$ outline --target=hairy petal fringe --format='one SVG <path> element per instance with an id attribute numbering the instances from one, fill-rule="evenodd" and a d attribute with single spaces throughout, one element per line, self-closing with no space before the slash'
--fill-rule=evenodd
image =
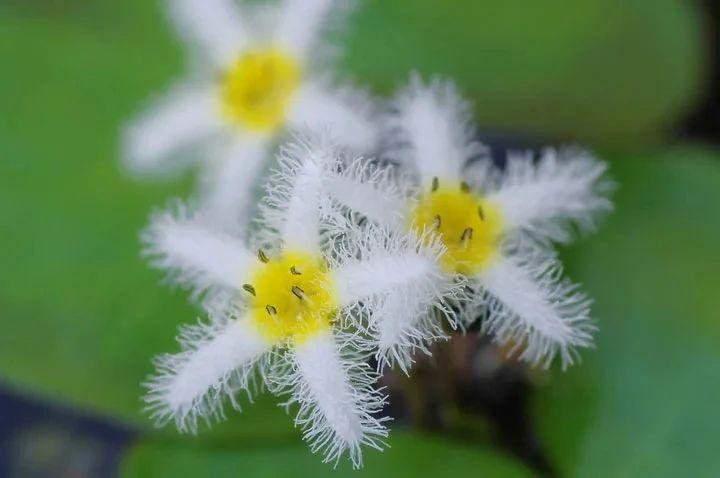
<path id="1" fill-rule="evenodd" d="M 203 217 L 202 213 L 192 213 L 188 207 L 179 200 L 171 209 L 153 214 L 149 225 L 141 234 L 141 239 L 144 245 L 143 255 L 151 259 L 151 266 L 168 272 L 168 280 L 172 283 L 193 289 L 195 297 L 215 288 L 238 289 L 243 280 L 243 275 L 257 259 L 234 237 L 224 232 L 214 230 Z"/>
<path id="2" fill-rule="evenodd" d="M 416 169 L 423 184 L 429 184 L 433 177 L 445 179 L 460 180 L 465 163 L 484 153 L 487 149 L 475 140 L 475 132 L 472 120 L 472 109 L 469 103 L 462 98 L 451 81 L 436 78 L 428 84 L 424 84 L 419 74 L 414 73 L 411 77 L 409 86 L 397 96 L 392 105 L 391 113 L 386 117 L 387 145 L 387 156 Z"/>
<path id="3" fill-rule="evenodd" d="M 349 244 L 335 254 L 341 261 L 335 269 L 341 301 L 345 304 L 370 304 L 366 311 L 369 318 L 367 329 L 377 348 L 376 358 L 381 369 L 386 365 L 397 365 L 407 373 L 416 351 L 428 352 L 427 346 L 431 341 L 446 337 L 441 327 L 444 318 L 453 329 L 457 326 L 457 318 L 449 303 L 466 300 L 464 283 L 460 278 L 445 273 L 440 262 L 445 249 L 438 237 L 433 236 L 431 232 L 400 234 L 370 224 L 365 227 L 367 233 L 359 237 L 348 237 Z"/>
<path id="4" fill-rule="evenodd" d="M 242 390 L 251 396 L 253 374 L 264 369 L 256 366 L 270 347 L 259 335 L 246 318 L 224 320 L 213 320 L 195 325 L 182 327 L 178 339 L 182 349 L 180 353 L 163 355 L 156 358 L 157 373 L 144 385 L 149 391 L 145 398 L 147 409 L 160 427 L 173 419 L 179 431 L 196 433 L 199 418 L 209 424 L 224 419 L 223 404 L 227 399 L 235 409 L 241 410 L 235 395 Z"/>
<path id="5" fill-rule="evenodd" d="M 336 146 L 330 134 L 323 132 L 317 133 L 296 134 L 293 141 L 283 146 L 277 157 L 278 166 L 271 172 L 265 187 L 266 193 L 259 207 L 260 211 L 257 231 L 251 240 L 254 245 L 283 244 L 290 247 L 302 246 L 318 252 L 323 251 L 334 235 L 344 232 L 341 228 L 353 228 L 352 224 L 342 218 L 342 213 L 334 205 L 324 186 L 329 176 L 340 168 L 344 161 L 344 154 Z"/>
<path id="6" fill-rule="evenodd" d="M 289 400 L 283 404 L 286 408 L 294 404 L 300 406 L 295 421 L 296 425 L 302 428 L 304 438 L 309 444 L 312 451 L 322 453 L 325 461 L 336 464 L 346 452 L 355 469 L 362 467 L 362 447 L 367 446 L 379 450 L 383 449 L 388 432 L 384 424 L 390 418 L 378 416 L 386 402 L 386 397 L 373 387 L 379 377 L 353 347 L 350 342 L 343 343 L 343 338 L 327 333 L 296 346 L 287 355 L 288 366 L 283 375 L 276 376 L 275 385 L 278 392 L 291 394 Z"/>
<path id="7" fill-rule="evenodd" d="M 580 291 L 578 285 L 562 278 L 562 267 L 554 257 L 534 253 L 523 256 L 496 258 L 494 264 L 477 277 L 479 290 L 477 300 L 484 306 L 485 315 L 482 319 L 482 330 L 491 335 L 502 344 L 511 346 L 511 354 L 519 351 L 519 358 L 534 365 L 540 364 L 545 368 L 549 367 L 554 357 L 559 355 L 563 370 L 580 359 L 576 349 L 580 347 L 591 347 L 593 343 L 592 336 L 596 328 L 589 317 L 591 301 Z"/>
<path id="8" fill-rule="evenodd" d="M 579 149 L 567 148 L 559 150 L 546 149 L 536 164 L 531 153 L 509 156 L 505 171 L 500 174 L 488 198 L 502 207 L 505 224 L 508 231 L 523 230 L 542 240 L 569 242 L 573 237 L 576 229 L 582 232 L 595 230 L 597 216 L 612 209 L 612 203 L 608 196 L 614 186 L 605 176 L 607 165 L 595 159 L 588 153 Z"/>
<path id="9" fill-rule="evenodd" d="M 326 182 L 326 187 L 331 198 L 342 206 L 348 209 L 352 215 L 357 216 L 354 222 L 360 222 L 365 219 L 370 220 L 381 226 L 398 231 L 404 229 L 405 215 L 409 202 L 410 181 L 407 177 L 398 175 L 398 169 L 390 166 L 381 166 L 362 157 L 358 157 L 348 162 L 335 174 L 330 176 Z"/>

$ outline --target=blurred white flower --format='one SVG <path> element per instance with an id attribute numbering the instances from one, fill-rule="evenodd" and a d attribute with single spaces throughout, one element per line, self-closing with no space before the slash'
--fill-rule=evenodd
<path id="1" fill-rule="evenodd" d="M 301 425 L 313 451 L 323 449 L 326 461 L 337 461 L 346 450 L 355 467 L 362 465 L 361 444 L 380 449 L 387 434 L 383 419 L 376 416 L 384 404 L 384 397 L 372 387 L 378 375 L 367 363 L 367 342 L 360 337 L 358 318 L 375 313 L 389 293 L 414 303 L 413 294 L 436 294 L 433 285 L 439 276 L 442 281 L 442 246 L 422 236 L 389 233 L 379 228 L 359 228 L 336 212 L 336 208 L 324 187 L 340 165 L 336 150 L 327 141 L 299 141 L 283 150 L 277 171 L 271 176 L 262 208 L 261 226 L 248 247 L 232 235 L 212 229 L 201 215 L 184 212 L 157 214 L 143 236 L 156 266 L 170 271 L 173 282 L 207 292 L 211 323 L 184 328 L 179 338 L 184 351 L 157 359 L 158 373 L 149 383 L 148 405 L 160 424 L 173 419 L 180 430 L 196 431 L 198 417 L 209 421 L 222 417 L 222 404 L 227 398 L 237 409 L 236 392 L 251 390 L 251 377 L 258 376 L 274 393 L 290 393 L 289 403 L 300 404 L 296 424 Z M 337 240 L 340 233 L 353 239 L 346 241 Z"/>
<path id="2" fill-rule="evenodd" d="M 444 247 L 441 261 L 446 277 L 462 277 L 475 299 L 460 305 L 465 321 L 470 322 L 483 312 L 482 328 L 500 342 L 519 352 L 523 360 L 548 366 L 556 355 L 560 356 L 563 367 L 572 364 L 577 355 L 576 348 L 591 346 L 594 327 L 589 318 L 589 301 L 575 285 L 562 278 L 562 267 L 549 247 L 550 241 L 569 241 L 574 228 L 592 229 L 596 215 L 613 207 L 606 194 L 612 185 L 604 177 L 605 165 L 580 150 L 546 150 L 535 165 L 531 154 L 510 157 L 504 173 L 495 169 L 488 158 L 483 158 L 484 148 L 476 141 L 469 106 L 458 94 L 450 82 L 435 81 L 427 86 L 415 75 L 409 87 L 396 98 L 387 122 L 388 158 L 395 161 L 405 173 L 397 175 L 369 166 L 351 171 L 351 178 L 342 178 L 328 188 L 337 200 L 381 227 L 391 230 L 433 231 L 432 240 L 439 240 Z M 371 322 L 379 344 L 378 358 L 380 362 L 398 363 L 405 371 L 415 350 L 432 338 L 438 326 L 436 317 L 421 314 L 411 315 L 400 313 L 407 305 L 391 297 Z"/>
<path id="3" fill-rule="evenodd" d="M 130 170 L 140 174 L 169 173 L 184 167 L 191 161 L 201 161 L 200 193 L 208 216 L 226 229 L 239 229 L 250 205 L 251 191 L 274 140 L 287 127 L 313 129 L 320 126 L 330 126 L 342 146 L 362 153 L 374 148 L 377 134 L 371 118 L 375 106 L 369 96 L 348 86 L 331 83 L 325 67 L 333 52 L 332 47 L 320 41 L 322 32 L 342 24 L 342 16 L 349 10 L 350 0 L 281 0 L 278 5 L 246 6 L 242 9 L 232 0 L 166 0 L 170 17 L 179 34 L 187 43 L 194 59 L 189 76 L 178 82 L 144 112 L 127 125 L 123 142 L 123 157 Z"/>

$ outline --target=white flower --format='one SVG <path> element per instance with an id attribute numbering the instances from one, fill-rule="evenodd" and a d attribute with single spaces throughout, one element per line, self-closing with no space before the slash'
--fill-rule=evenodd
<path id="1" fill-rule="evenodd" d="M 192 71 L 128 125 L 123 143 L 125 162 L 131 170 L 141 173 L 168 173 L 184 167 L 191 161 L 200 161 L 202 166 L 200 187 L 204 205 L 217 223 L 229 228 L 237 229 L 249 206 L 253 185 L 257 179 L 273 142 L 286 126 L 313 128 L 330 125 L 342 146 L 361 152 L 375 148 L 377 132 L 371 120 L 374 104 L 367 95 L 348 86 L 333 85 L 324 71 L 331 49 L 320 41 L 321 33 L 331 25 L 337 25 L 350 3 L 327 0 L 283 0 L 277 5 L 258 7 L 245 6 L 241 9 L 233 0 L 166 0 L 170 16 L 178 32 L 195 54 Z"/>
<path id="2" fill-rule="evenodd" d="M 579 150 L 545 151 L 536 165 L 529 154 L 510 157 L 504 173 L 494 169 L 491 162 L 482 156 L 484 149 L 474 138 L 469 105 L 460 98 L 452 84 L 438 81 L 425 85 L 415 75 L 408 89 L 398 96 L 388 120 L 389 142 L 388 157 L 397 162 L 406 173 L 396 178 L 375 171 L 355 173 L 355 179 L 365 184 L 348 190 L 341 183 L 332 189 L 337 200 L 389 230 L 407 229 L 436 232 L 435 238 L 446 247 L 441 260 L 446 277 L 461 276 L 475 293 L 474 303 L 461 304 L 466 320 L 474 320 L 480 311 L 484 311 L 482 327 L 499 341 L 521 351 L 520 357 L 530 363 L 548 366 L 557 354 L 564 368 L 576 358 L 576 348 L 591 346 L 594 327 L 589 320 L 589 300 L 572 284 L 561 278 L 561 266 L 547 246 L 550 241 L 569 241 L 575 228 L 586 230 L 592 228 L 597 213 L 610 209 L 612 205 L 605 195 L 611 185 L 604 178 L 605 165 Z M 407 316 L 385 313 L 378 316 L 389 323 L 375 322 L 375 333 L 380 344 L 379 359 L 403 364 L 411 355 L 408 345 L 415 346 L 433 337 L 422 337 L 434 318 L 420 314 L 408 322 Z M 388 302 L 387 307 L 401 311 L 405 305 Z M 405 337 L 413 333 L 418 339 L 409 344 Z"/>
<path id="3" fill-rule="evenodd" d="M 208 421 L 222 417 L 222 404 L 227 398 L 236 409 L 235 393 L 252 389 L 251 379 L 256 373 L 274 393 L 290 393 L 289 403 L 298 403 L 300 411 L 296 419 L 313 451 L 323 449 L 326 461 L 337 461 L 346 450 L 355 466 L 362 466 L 361 444 L 380 449 L 387 432 L 377 415 L 385 400 L 372 386 L 378 375 L 365 361 L 364 341 L 357 337 L 358 316 L 374 313 L 387 294 L 403 292 L 410 294 L 434 294 L 422 285 L 432 282 L 440 269 L 441 247 L 428 245 L 372 228 L 360 229 L 337 214 L 323 184 L 340 163 L 335 150 L 326 142 L 299 142 L 283 150 L 279 169 L 268 183 L 260 230 L 250 242 L 261 247 L 256 254 L 233 236 L 207 225 L 200 214 L 157 214 L 143 236 L 156 265 L 170 271 L 176 283 L 211 293 L 211 323 L 185 328 L 180 336 L 183 352 L 158 358 L 158 375 L 150 381 L 147 402 L 160 424 L 174 418 L 179 429 L 195 431 L 198 417 Z M 336 239 L 339 232 L 354 237 L 352 249 Z"/>
<path id="4" fill-rule="evenodd" d="M 441 260 L 447 249 L 431 230 L 393 227 L 364 222 L 353 213 L 349 218 L 353 224 L 362 224 L 362 227 L 348 227 L 346 222 L 334 215 L 335 235 L 344 238 L 341 244 L 348 266 L 357 260 L 356 273 L 364 282 L 383 292 L 371 306 L 372 313 L 366 314 L 370 331 L 382 330 L 381 338 L 393 338 L 367 344 L 367 348 L 376 348 L 379 372 L 388 362 L 397 363 L 407 375 L 413 360 L 413 351 L 419 349 L 429 354 L 427 344 L 429 339 L 446 339 L 447 335 L 436 315 L 443 315 L 453 329 L 458 327 L 455 311 L 448 305 L 467 299 L 464 279 L 456 274 L 447 274 Z M 280 159 L 285 168 L 276 174 L 276 182 L 282 183 L 285 172 L 307 167 L 301 161 L 311 161 L 323 174 L 323 187 L 330 203 L 338 204 L 351 212 L 372 210 L 371 218 L 383 217 L 387 223 L 398 225 L 403 222 L 402 211 L 408 202 L 402 196 L 392 169 L 378 167 L 362 157 L 350 157 L 339 152 L 324 155 L 302 154 L 309 146 L 301 141 L 284 149 L 289 154 Z M 265 218 L 285 209 L 287 200 L 273 204 L 265 213 Z M 315 137 L 316 144 L 323 144 L 322 149 L 329 150 L 328 135 Z M 326 204 L 325 209 L 337 211 Z"/>

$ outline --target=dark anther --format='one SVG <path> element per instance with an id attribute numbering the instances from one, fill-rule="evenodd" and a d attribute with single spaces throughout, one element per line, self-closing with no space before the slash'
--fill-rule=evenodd
<path id="1" fill-rule="evenodd" d="M 266 263 L 270 262 L 269 261 L 269 259 L 265 253 L 261 248 L 259 251 L 258 249 L 258 258 L 261 262 Z"/>
<path id="2" fill-rule="evenodd" d="M 292 286 L 291 291 L 297 298 L 301 300 L 304 298 L 305 294 L 303 289 L 298 286 Z"/>
<path id="3" fill-rule="evenodd" d="M 273 306 L 268 304 L 267 306 L 266 304 L 266 310 L 269 315 L 273 316 L 277 314 L 277 309 Z"/>
<path id="4" fill-rule="evenodd" d="M 482 221 L 485 221 L 485 214 L 482 205 L 479 205 L 478 208 L 478 212 L 479 216 Z"/>
<path id="5" fill-rule="evenodd" d="M 250 284 L 243 284 L 242 287 L 243 289 L 254 296 L 256 296 L 256 291 L 254 287 Z"/>
<path id="6" fill-rule="evenodd" d="M 463 180 L 460 184 L 460 188 L 462 192 L 467 193 L 470 191 L 470 187 L 468 183 L 464 181 Z"/>
<path id="7" fill-rule="evenodd" d="M 433 226 L 434 228 L 439 230 L 441 225 L 441 219 L 440 215 L 436 215 L 433 221 Z"/>
<path id="8" fill-rule="evenodd" d="M 439 186 L 439 181 L 438 177 L 433 177 L 432 182 L 431 188 L 432 192 L 434 192 L 438 190 Z"/>
<path id="9" fill-rule="evenodd" d="M 464 230 L 461 237 L 461 241 L 464 243 L 472 239 L 473 233 L 473 229 L 472 227 L 468 227 L 464 229 Z"/>
<path id="10" fill-rule="evenodd" d="M 294 275 L 301 275 L 301 272 L 298 271 L 295 266 L 291 266 L 290 269 L 290 273 Z"/>

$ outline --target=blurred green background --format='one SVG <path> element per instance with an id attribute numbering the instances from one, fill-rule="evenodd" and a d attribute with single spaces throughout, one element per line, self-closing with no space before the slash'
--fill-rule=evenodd
<path id="1" fill-rule="evenodd" d="M 617 183 L 616 209 L 597 233 L 563 252 L 570 273 L 596 299 L 597 349 L 583 352 L 584 363 L 564 373 L 554 368 L 533 384 L 530 415 L 550 462 L 561 476 L 717 476 L 720 385 L 720 251 L 720 155 L 717 136 L 692 139 L 691 118 L 707 104 L 717 46 L 712 36 L 712 7 L 686 0 L 547 0 L 542 2 L 473 0 L 365 0 L 349 23 L 343 71 L 384 95 L 403 82 L 411 69 L 452 76 L 475 102 L 481 130 L 505 139 L 545 143 L 580 142 L 608 161 Z M 192 190 L 192 176 L 166 183 L 137 182 L 123 175 L 118 164 L 118 128 L 184 70 L 183 49 L 170 32 L 158 0 L 1 0 L 0 15 L 0 381 L 13 402 L 31 400 L 128 431 L 115 462 L 123 477 L 242 476 L 487 476 L 500 477 L 533 476 L 536 472 L 488 440 L 465 441 L 397 427 L 384 454 L 368 452 L 365 469 L 353 473 L 344 462 L 336 471 L 312 456 L 273 399 L 265 397 L 219 426 L 193 437 L 180 437 L 170 428 L 156 431 L 141 410 L 141 385 L 157 353 L 175 350 L 175 327 L 198 316 L 182 291 L 169 291 L 139 257 L 138 233 L 151 208 Z M 40 442 L 43 433 L 20 434 L 16 410 L 6 404 L 0 411 L 0 473 L 9 476 L 93 476 L 92 466 L 61 464 L 64 448 L 76 434 L 61 428 L 58 439 Z M 42 408 L 33 408 L 28 420 L 36 427 Z"/>

